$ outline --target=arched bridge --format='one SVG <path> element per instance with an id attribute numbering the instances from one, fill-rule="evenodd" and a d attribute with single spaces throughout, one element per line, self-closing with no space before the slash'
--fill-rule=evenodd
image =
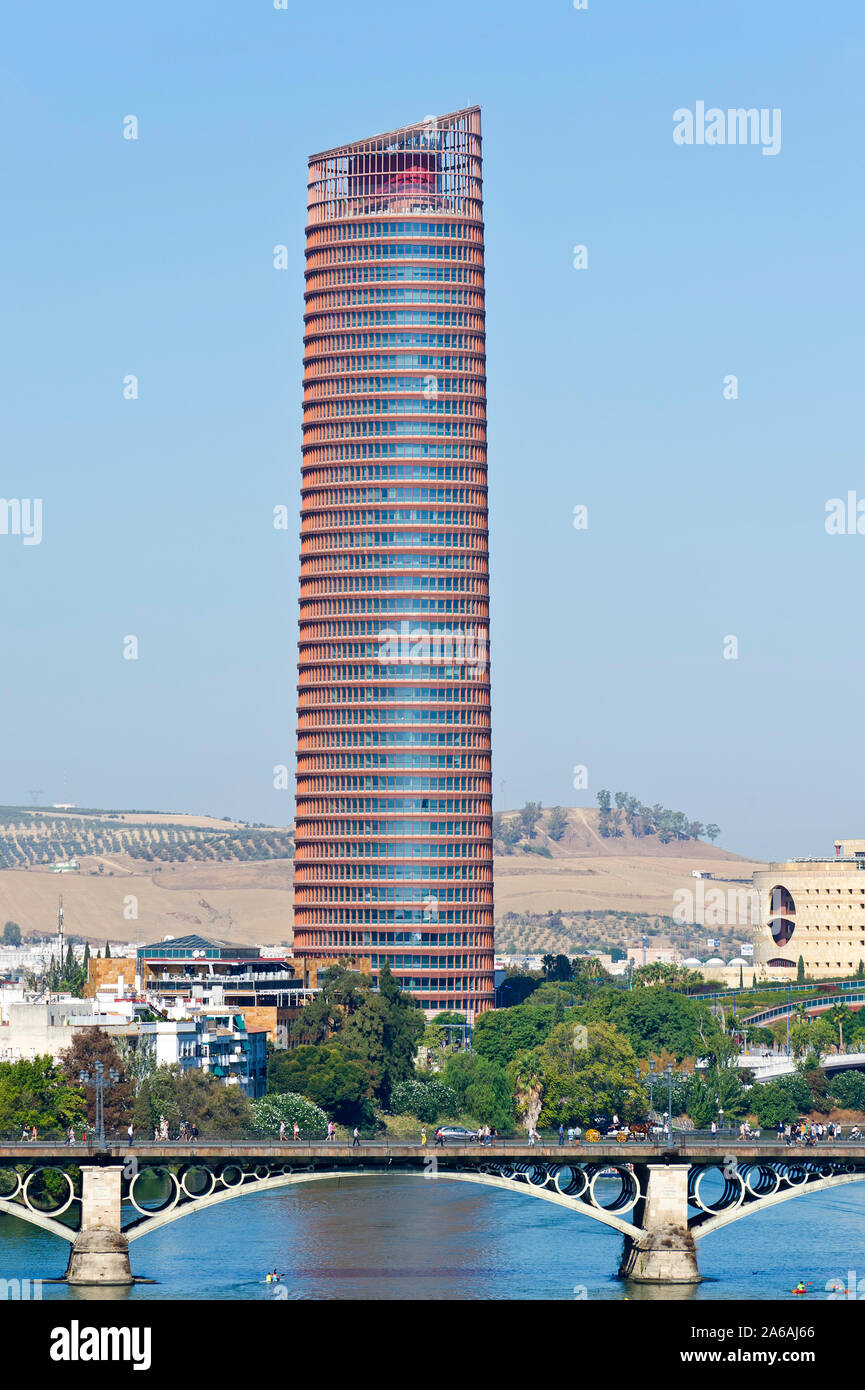
<path id="1" fill-rule="evenodd" d="M 848 1142 L 802 1147 L 763 1142 L 712 1144 L 681 1135 L 679 1144 L 607 1143 L 566 1148 L 515 1143 L 441 1148 L 373 1143 L 355 1147 L 332 1144 L 252 1144 L 235 1142 L 94 1147 L 21 1144 L 0 1146 L 0 1210 L 60 1236 L 72 1245 L 66 1278 L 73 1283 L 130 1283 L 129 1244 L 159 1227 L 236 1198 L 319 1181 L 335 1182 L 350 1194 L 353 1178 L 412 1176 L 422 1179 L 469 1182 L 540 1198 L 612 1227 L 625 1237 L 620 1274 L 644 1282 L 693 1282 L 699 1279 L 696 1244 L 714 1231 L 757 1211 L 811 1193 L 865 1179 L 865 1146 Z"/>

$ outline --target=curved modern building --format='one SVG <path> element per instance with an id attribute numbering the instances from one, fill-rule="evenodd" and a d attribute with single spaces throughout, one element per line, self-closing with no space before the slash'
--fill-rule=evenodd
<path id="1" fill-rule="evenodd" d="M 370 956 L 374 976 L 387 959 L 398 981 L 430 1013 L 451 1008 L 472 1016 L 493 1004 L 493 905 L 484 279 L 480 110 L 472 108 L 314 155 L 310 160 L 306 263 L 294 954 L 322 959 Z"/>
<path id="2" fill-rule="evenodd" d="M 865 960 L 865 839 L 836 840 L 834 855 L 777 862 L 754 873 L 754 884 L 761 898 L 761 920 L 766 924 L 756 941 L 755 960 L 771 977 L 788 978 L 796 972 L 800 954 L 807 975 L 835 977 L 856 974 Z"/>

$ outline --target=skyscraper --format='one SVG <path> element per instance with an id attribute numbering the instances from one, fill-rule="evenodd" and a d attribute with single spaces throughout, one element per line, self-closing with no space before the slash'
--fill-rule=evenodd
<path id="1" fill-rule="evenodd" d="M 387 959 L 398 981 L 430 1013 L 451 1008 L 472 1016 L 493 1003 L 493 891 L 484 291 L 480 110 L 474 107 L 310 157 L 306 262 L 295 904 L 295 953 L 315 957 L 371 956 L 374 975 Z"/>

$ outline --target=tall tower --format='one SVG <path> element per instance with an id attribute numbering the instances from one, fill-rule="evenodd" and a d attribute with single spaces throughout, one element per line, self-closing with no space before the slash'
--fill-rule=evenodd
<path id="1" fill-rule="evenodd" d="M 310 158 L 306 263 L 294 953 L 319 958 L 371 957 L 374 975 L 387 959 L 398 981 L 430 1014 L 450 1008 L 473 1016 L 493 1004 L 492 819 L 484 285 L 480 111 L 475 107 L 315 155 Z"/>

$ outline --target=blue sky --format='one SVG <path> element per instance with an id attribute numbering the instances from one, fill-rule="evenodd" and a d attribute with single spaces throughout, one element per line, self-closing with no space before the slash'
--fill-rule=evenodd
<path id="1" fill-rule="evenodd" d="M 855 2 L 590 0 L 587 12 L 566 3 L 319 4 L 276 11 L 271 1 L 16 6 L 6 19 L 1 100 L 5 170 L 2 497 L 43 499 L 42 544 L 0 534 L 3 754 L 0 801 L 18 803 L 39 787 L 44 802 L 191 810 L 283 823 L 293 815 L 291 791 L 273 790 L 273 766 L 294 763 L 297 532 L 272 529 L 274 505 L 298 514 L 306 157 L 309 153 L 474 103 L 482 105 L 485 142 L 495 800 L 589 805 L 602 786 L 720 823 L 724 845 L 760 857 L 826 851 L 837 835 L 862 835 L 860 710 L 865 666 L 859 608 L 865 537 L 826 535 L 827 499 L 865 493 L 860 406 L 863 364 L 861 93 L 865 16 Z M 673 111 L 698 103 L 782 110 L 782 150 L 673 144 Z M 123 377 L 139 377 L 139 400 L 123 400 Z M 273 245 L 288 246 L 288 270 L 273 269 Z M 589 768 L 588 792 L 571 786 L 576 764 Z M 574 505 L 589 506 L 588 530 L 572 527 Z M 574 245 L 588 246 L 588 270 L 573 270 Z M 121 138 L 128 114 L 140 120 L 138 141 Z M 123 660 L 125 636 L 138 637 L 139 660 Z M 723 399 L 726 375 L 738 376 L 739 399 Z M 738 637 L 738 660 L 723 659 L 726 636 Z"/>

